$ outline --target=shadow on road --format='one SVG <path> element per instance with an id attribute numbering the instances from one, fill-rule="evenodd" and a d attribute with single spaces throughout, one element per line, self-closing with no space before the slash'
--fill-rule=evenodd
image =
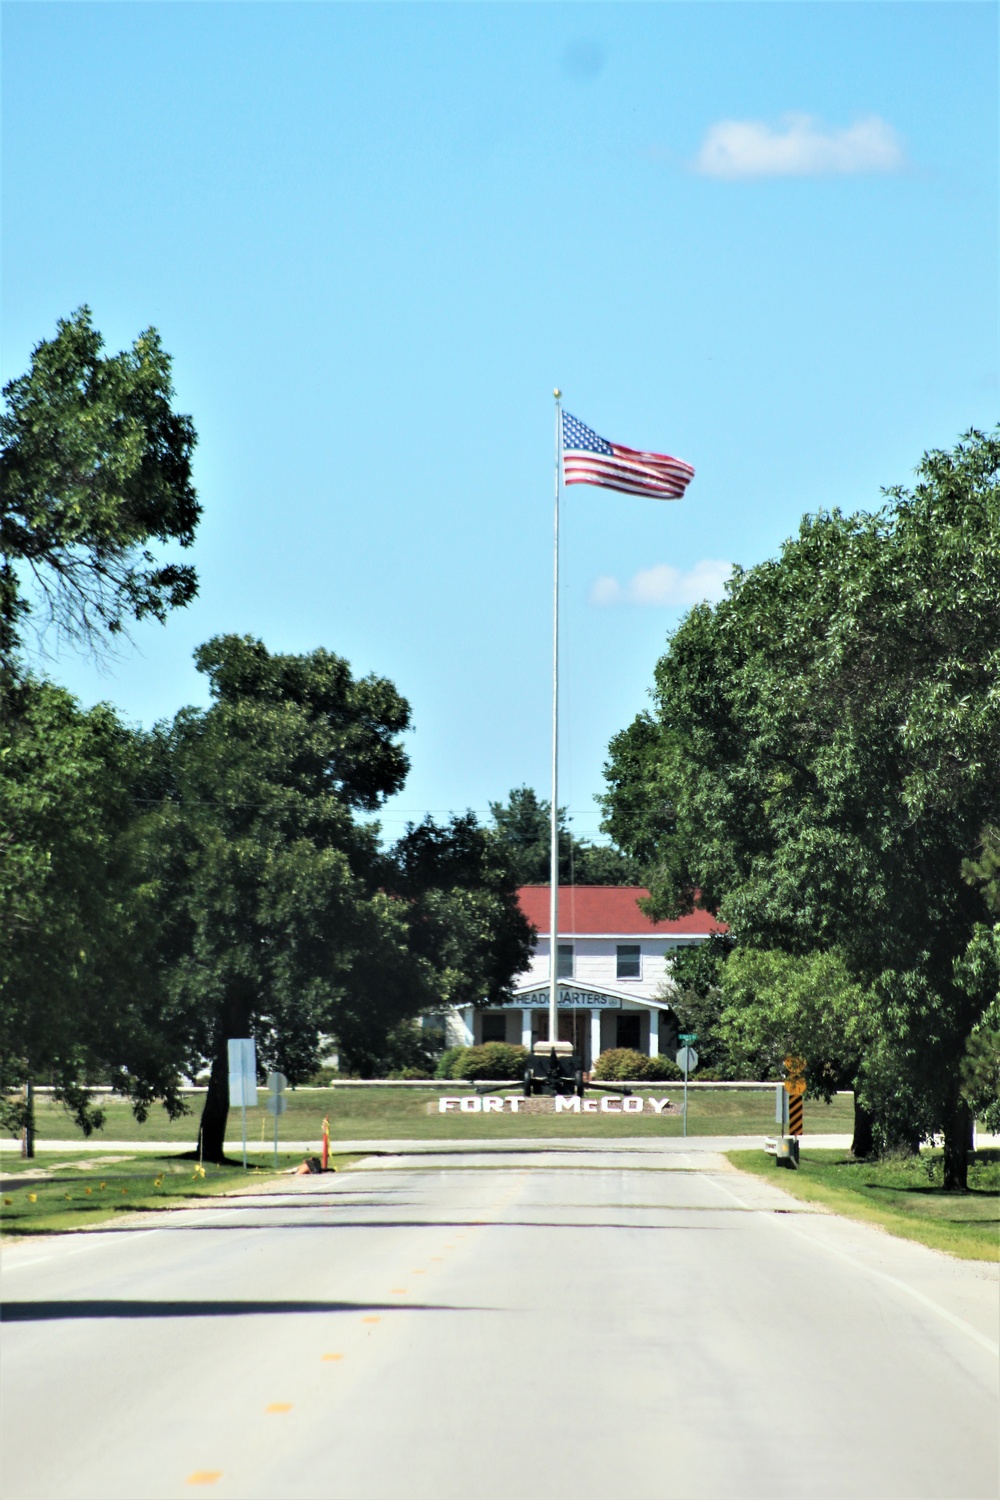
<path id="1" fill-rule="evenodd" d="M 274 1300 L 270 1301 L 214 1300 L 145 1301 L 141 1300 L 48 1300 L 44 1301 L 7 1301 L 0 1309 L 0 1321 L 7 1323 L 85 1319 L 207 1317 L 332 1313 L 429 1312 L 482 1312 L 499 1310 L 480 1307 L 460 1307 L 444 1304 Z"/>

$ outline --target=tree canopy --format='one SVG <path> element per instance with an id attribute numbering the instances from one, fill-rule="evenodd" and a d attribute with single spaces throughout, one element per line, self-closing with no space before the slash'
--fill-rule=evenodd
<path id="1" fill-rule="evenodd" d="M 255 1036 L 261 1059 L 300 1083 L 315 1067 L 321 1034 L 388 1026 L 413 1009 L 404 908 L 382 886 L 383 865 L 376 826 L 355 814 L 373 810 L 402 785 L 408 764 L 398 739 L 409 723 L 409 707 L 385 678 L 354 679 L 346 662 L 324 649 L 301 655 L 273 655 L 251 637 L 216 637 L 196 653 L 197 666 L 209 676 L 212 702 L 206 710 L 186 710 L 156 734 L 149 786 L 148 859 L 160 887 L 161 954 L 173 1000 L 191 1019 L 193 1050 L 213 1063 L 202 1122 L 203 1150 L 208 1160 L 221 1157 L 228 1106 L 227 1045 L 229 1038 Z"/>
<path id="2" fill-rule="evenodd" d="M 108 357 L 86 306 L 58 323 L 56 336 L 36 345 L 28 372 L 6 384 L 0 426 L 0 659 L 8 669 L 27 616 L 41 632 L 49 623 L 67 638 L 96 649 L 132 621 L 148 616 L 163 620 L 170 609 L 188 603 L 198 590 L 193 566 L 153 554 L 153 543 L 190 547 L 201 511 L 190 477 L 195 434 L 191 419 L 172 410 L 171 362 L 154 328 L 141 333 L 131 349 Z"/>
<path id="3" fill-rule="evenodd" d="M 914 490 L 894 489 L 876 514 L 807 516 L 778 559 L 735 575 L 725 601 L 695 608 L 675 632 L 655 671 L 654 709 L 612 741 L 605 806 L 608 832 L 646 867 L 654 916 L 677 915 L 699 903 L 723 915 L 741 944 L 799 955 L 836 950 L 871 1009 L 861 1091 L 882 1119 L 919 1132 L 945 1128 L 948 1173 L 963 1179 L 968 1112 L 961 1093 L 961 1059 L 992 998 L 987 968 L 966 962 L 990 927 L 983 883 L 963 878 L 1000 810 L 1000 436 L 971 432 L 951 451 L 925 454 Z"/>
<path id="4" fill-rule="evenodd" d="M 548 884 L 550 879 L 550 802 L 540 798 L 533 789 L 523 786 L 511 790 L 506 802 L 490 802 L 491 827 L 508 848 L 518 884 Z M 571 830 L 565 808 L 559 808 L 559 879 L 561 884 L 641 885 L 641 873 L 638 863 L 615 847 L 576 839 Z"/>
<path id="5" fill-rule="evenodd" d="M 163 1099 L 172 1113 L 179 1110 L 177 1069 L 179 1040 L 156 970 L 147 964 L 156 919 L 135 837 L 133 793 L 142 776 L 143 744 L 105 704 L 85 713 L 63 689 L 29 678 L 19 686 L 19 713 L 0 720 L 0 1046 L 4 1097 L 33 1078 L 51 1081 L 87 1131 L 101 1120 L 88 1095 L 87 1082 L 112 1082 L 131 1098 L 141 1116 L 155 1096 Z"/>

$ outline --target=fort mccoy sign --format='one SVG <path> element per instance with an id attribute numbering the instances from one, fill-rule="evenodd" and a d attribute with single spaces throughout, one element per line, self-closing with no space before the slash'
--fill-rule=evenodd
<path id="1" fill-rule="evenodd" d="M 579 1115 L 584 1113 L 621 1114 L 637 1114 L 646 1112 L 646 1105 L 657 1116 L 669 1107 L 669 1099 L 634 1096 L 590 1098 L 585 1097 L 556 1095 L 553 1101 L 553 1114 L 565 1113 Z M 497 1097 L 497 1095 L 442 1096 L 437 1102 L 437 1112 L 442 1115 L 455 1111 L 465 1114 L 518 1113 L 521 1106 L 537 1103 L 537 1099 L 530 1100 L 518 1095 Z"/>

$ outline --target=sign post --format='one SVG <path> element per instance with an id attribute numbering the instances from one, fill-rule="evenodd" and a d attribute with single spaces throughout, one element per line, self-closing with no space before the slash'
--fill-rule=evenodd
<path id="1" fill-rule="evenodd" d="M 784 1065 L 788 1075 L 783 1086 L 787 1100 L 786 1108 L 789 1133 L 794 1139 L 803 1135 L 803 1098 L 807 1086 L 805 1076 L 807 1063 L 802 1057 L 791 1055 L 784 1059 Z"/>
<path id="2" fill-rule="evenodd" d="M 284 1091 L 287 1086 L 287 1078 L 283 1073 L 271 1071 L 268 1075 L 268 1096 L 266 1100 L 266 1108 L 274 1117 L 274 1168 L 278 1167 L 278 1152 L 279 1118 L 287 1109 L 287 1101 L 284 1097 Z"/>
<path id="3" fill-rule="evenodd" d="M 676 1061 L 683 1071 L 684 1080 L 683 1126 L 682 1131 L 683 1136 L 687 1137 L 688 1095 L 688 1074 L 696 1068 L 698 1063 L 698 1054 L 692 1046 L 686 1045 L 677 1052 Z"/>
<path id="4" fill-rule="evenodd" d="M 800 1137 L 803 1133 L 803 1098 L 806 1088 L 806 1082 L 801 1079 L 791 1079 L 786 1081 L 784 1087 L 788 1101 L 787 1105 L 789 1134 L 794 1137 Z"/>
<path id="5" fill-rule="evenodd" d="M 229 1107 L 239 1106 L 242 1111 L 242 1132 L 243 1166 L 247 1169 L 247 1135 L 246 1112 L 248 1106 L 257 1107 L 257 1087 L 255 1043 L 253 1039 L 239 1039 L 231 1038 L 228 1042 L 229 1086 Z"/>

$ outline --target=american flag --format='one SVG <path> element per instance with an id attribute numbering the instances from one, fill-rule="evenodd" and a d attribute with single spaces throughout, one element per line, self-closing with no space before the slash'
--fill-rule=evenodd
<path id="1" fill-rule="evenodd" d="M 695 471 L 688 463 L 668 455 L 634 450 L 605 440 L 565 410 L 562 414 L 562 439 L 564 480 L 566 484 L 584 483 L 660 499 L 674 499 L 682 496 Z"/>

